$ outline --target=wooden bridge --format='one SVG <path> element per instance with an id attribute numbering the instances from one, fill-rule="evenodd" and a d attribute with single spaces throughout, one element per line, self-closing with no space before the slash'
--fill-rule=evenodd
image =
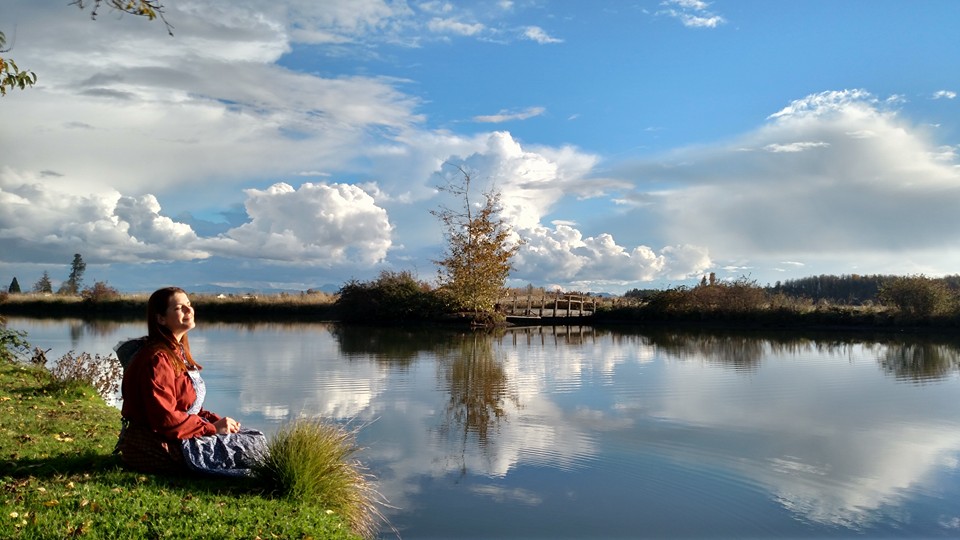
<path id="1" fill-rule="evenodd" d="M 498 305 L 499 311 L 505 315 L 508 322 L 515 324 L 531 324 L 556 323 L 565 324 L 577 322 L 585 322 L 584 319 L 591 317 L 596 311 L 599 299 L 588 295 L 563 293 L 559 292 L 549 293 L 544 292 L 539 294 L 515 294 L 502 298 Z"/>

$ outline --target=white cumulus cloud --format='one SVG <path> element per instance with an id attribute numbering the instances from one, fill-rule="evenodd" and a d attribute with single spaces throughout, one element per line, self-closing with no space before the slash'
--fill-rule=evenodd
<path id="1" fill-rule="evenodd" d="M 375 264 L 383 259 L 391 245 L 391 227 L 385 210 L 376 205 L 372 197 L 357 186 L 345 184 L 320 184 L 304 183 L 298 190 L 285 183 L 278 183 L 265 190 L 248 189 L 245 206 L 250 221 L 204 243 L 218 253 L 239 257 L 249 257 L 311 265 Z"/>
<path id="2" fill-rule="evenodd" d="M 358 187 L 344 184 L 303 184 L 298 190 L 282 182 L 265 190 L 247 189 L 246 213 L 249 221 L 218 236 L 200 237 L 189 225 L 164 216 L 157 198 L 151 194 L 135 197 L 109 192 L 81 196 L 69 194 L 4 169 L 0 174 L 0 247 L 7 261 L 63 261 L 78 251 L 91 263 L 175 261 L 205 259 L 213 256 L 297 263 L 308 266 L 372 265 L 384 260 L 391 245 L 392 227 L 384 210 L 376 205 L 372 197 Z"/>
<path id="3" fill-rule="evenodd" d="M 846 272 L 856 272 L 859 265 L 877 273 L 921 273 L 957 256 L 960 246 L 952 232 L 960 226 L 960 216 L 954 210 L 960 199 L 960 174 L 953 149 L 934 145 L 922 126 L 911 125 L 884 101 L 863 90 L 821 92 L 797 100 L 769 117 L 768 123 L 732 142 L 705 147 L 689 148 L 650 162 L 626 167 L 616 175 L 636 180 L 637 189 L 623 198 L 636 206 L 622 216 L 622 222 L 642 220 L 651 223 L 651 231 L 667 245 L 694 240 L 696 244 L 709 246 L 712 259 L 738 267 L 764 265 L 777 269 L 785 259 L 808 265 L 815 261 L 839 265 Z M 746 152 L 742 150 L 765 148 L 766 152 Z M 644 189 L 654 178 L 656 189 Z"/>
<path id="4" fill-rule="evenodd" d="M 0 247 L 5 260 L 15 262 L 46 262 L 64 260 L 77 252 L 82 253 L 88 262 L 125 262 L 163 260 L 185 260 L 206 258 L 207 253 L 192 246 L 197 238 L 191 227 L 160 215 L 160 208 L 155 198 L 150 195 L 138 198 L 125 197 L 116 192 L 106 192 L 83 195 L 65 193 L 33 178 L 6 168 L 0 172 Z"/>

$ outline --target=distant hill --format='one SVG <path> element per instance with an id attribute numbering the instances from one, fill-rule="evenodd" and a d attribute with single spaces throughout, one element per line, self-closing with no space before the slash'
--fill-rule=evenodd
<path id="1" fill-rule="evenodd" d="M 232 287 L 212 284 L 195 284 L 187 286 L 181 286 L 190 293 L 203 294 L 221 294 L 234 295 L 257 294 L 266 294 L 264 295 L 285 293 L 292 294 L 299 294 L 307 291 L 308 289 L 268 288 Z M 309 290 L 322 292 L 330 294 L 335 294 L 340 290 L 341 286 L 332 284 L 325 284 L 320 286 L 310 287 Z"/>

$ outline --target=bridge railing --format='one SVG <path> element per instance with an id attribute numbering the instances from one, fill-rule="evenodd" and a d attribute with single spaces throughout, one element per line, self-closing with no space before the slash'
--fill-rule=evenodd
<path id="1" fill-rule="evenodd" d="M 507 316 L 520 317 L 549 318 L 562 317 L 581 317 L 593 315 L 598 307 L 599 298 L 583 294 L 535 292 L 536 293 L 514 293 L 502 298 L 498 308 Z"/>

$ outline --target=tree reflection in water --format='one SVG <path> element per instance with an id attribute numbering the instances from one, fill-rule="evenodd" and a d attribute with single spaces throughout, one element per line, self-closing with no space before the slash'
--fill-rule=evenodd
<path id="1" fill-rule="evenodd" d="M 620 333 L 613 336 L 614 341 L 620 342 L 631 338 L 640 340 L 642 345 L 655 347 L 658 352 L 682 360 L 697 358 L 741 371 L 755 371 L 761 362 L 772 353 L 777 355 L 809 353 L 819 355 L 850 355 L 858 346 L 874 350 L 881 369 L 900 380 L 923 382 L 943 379 L 960 369 L 960 342 L 952 337 L 915 335 L 862 333 L 850 336 L 818 332 L 797 333 L 793 332 L 664 330 L 643 329 L 643 334 Z"/>
<path id="2" fill-rule="evenodd" d="M 683 360 L 689 358 L 702 358 L 709 362 L 714 362 L 732 367 L 737 370 L 750 371 L 756 370 L 765 352 L 763 340 L 758 340 L 746 335 L 706 333 L 698 334 L 687 332 L 659 332 L 650 334 L 650 343 L 660 351 Z"/>
<path id="3" fill-rule="evenodd" d="M 446 333 L 436 333 L 430 340 L 418 339 L 423 331 L 394 327 L 364 327 L 336 324 L 331 327 L 331 333 L 338 343 L 341 353 L 348 358 L 372 356 L 377 362 L 397 366 L 410 365 L 425 351 L 448 347 Z"/>
<path id="4" fill-rule="evenodd" d="M 960 351 L 955 344 L 941 344 L 926 342 L 915 342 L 911 343 L 888 344 L 878 357 L 879 364 L 886 372 L 893 375 L 899 380 L 909 380 L 915 382 L 921 382 L 937 380 L 945 378 L 960 367 Z"/>
<path id="5" fill-rule="evenodd" d="M 105 336 L 110 335 L 115 332 L 124 322 L 97 319 L 89 320 L 72 319 L 68 322 L 71 345 L 71 349 L 76 349 L 79 342 L 85 335 L 94 336 Z M 144 323 L 143 334 L 146 335 L 146 326 Z M 133 338 L 138 336 L 129 336 Z"/>
<path id="6" fill-rule="evenodd" d="M 454 435 L 459 439 L 461 456 L 461 473 L 466 473 L 463 455 L 473 438 L 483 453 L 487 454 L 491 431 L 496 432 L 500 422 L 507 417 L 505 406 L 509 401 L 519 408 L 519 399 L 516 393 L 509 390 L 508 377 L 501 361 L 496 358 L 493 345 L 493 335 L 478 332 L 462 336 L 459 346 L 438 357 L 438 367 L 449 392 L 449 398 L 441 431 L 451 443 L 455 441 Z"/>

